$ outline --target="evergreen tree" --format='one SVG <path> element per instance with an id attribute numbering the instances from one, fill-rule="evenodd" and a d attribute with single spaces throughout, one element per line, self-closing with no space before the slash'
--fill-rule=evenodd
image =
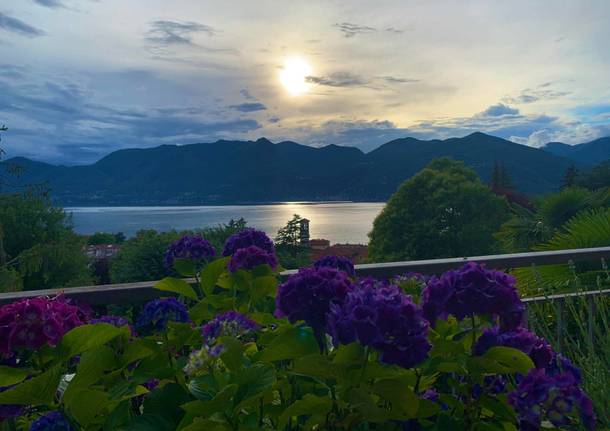
<path id="1" fill-rule="evenodd" d="M 560 188 L 563 189 L 575 186 L 576 184 L 576 180 L 578 175 L 578 171 L 574 164 L 571 164 L 567 169 L 564 175 Z"/>

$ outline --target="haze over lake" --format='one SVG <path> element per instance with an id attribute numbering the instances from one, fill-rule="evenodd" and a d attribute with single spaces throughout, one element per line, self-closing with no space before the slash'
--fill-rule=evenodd
<path id="1" fill-rule="evenodd" d="M 323 238 L 335 243 L 368 243 L 367 233 L 371 231 L 373 221 L 383 207 L 385 203 L 340 203 L 285 203 L 268 205 L 226 206 L 178 206 L 156 207 L 76 207 L 66 208 L 67 212 L 72 213 L 75 230 L 82 234 L 91 234 L 99 231 L 115 233 L 121 232 L 130 237 L 141 229 L 154 229 L 159 231 L 192 229 L 212 226 L 242 217 L 246 219 L 249 226 L 263 230 L 273 237 L 276 233 L 295 213 L 310 220 L 310 228 L 311 238 Z"/>

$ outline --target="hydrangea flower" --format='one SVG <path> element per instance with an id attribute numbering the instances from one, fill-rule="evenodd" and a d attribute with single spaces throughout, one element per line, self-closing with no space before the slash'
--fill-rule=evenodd
<path id="1" fill-rule="evenodd" d="M 332 304 L 342 302 L 346 295 L 353 287 L 347 275 L 343 272 L 333 268 L 301 268 L 297 273 L 290 276 L 288 280 L 279 286 L 276 298 L 276 317 L 287 317 L 291 323 L 302 319 L 313 329 L 320 344 L 326 324 L 326 316 Z"/>
<path id="2" fill-rule="evenodd" d="M 275 254 L 275 248 L 272 241 L 264 232 L 251 228 L 247 228 L 233 235 L 226 240 L 222 254 L 224 257 L 233 255 L 237 250 L 251 246 L 255 246 L 260 248 L 271 254 Z"/>
<path id="3" fill-rule="evenodd" d="M 0 307 L 0 353 L 7 357 L 14 351 L 20 349 L 37 349 L 46 344 L 53 346 L 59 342 L 64 334 L 75 327 L 86 323 L 86 314 L 76 306 L 70 304 L 61 297 L 47 298 L 40 297 L 31 299 L 26 299 Z"/>
<path id="4" fill-rule="evenodd" d="M 488 270 L 482 265 L 470 261 L 460 269 L 446 272 L 440 277 L 432 277 L 428 282 L 422 294 L 422 304 L 425 317 L 433 324 L 437 318 L 445 318 L 450 314 L 461 320 L 468 316 L 482 314 L 498 316 L 504 329 L 514 329 L 521 325 L 525 308 L 520 299 L 516 289 L 514 277 L 500 271 Z"/>
<path id="5" fill-rule="evenodd" d="M 66 418 L 60 412 L 56 411 L 52 411 L 42 416 L 32 423 L 29 430 L 32 431 L 73 431 L 72 427 Z"/>
<path id="6" fill-rule="evenodd" d="M 240 313 L 231 310 L 217 316 L 202 327 L 202 335 L 205 344 L 212 345 L 216 339 L 223 336 L 238 337 L 255 331 L 258 327 L 257 323 Z"/>
<path id="7" fill-rule="evenodd" d="M 166 328 L 169 321 L 182 322 L 189 322 L 190 320 L 186 307 L 174 297 L 152 300 L 145 305 L 138 318 L 136 324 L 136 328 L 149 329 L 160 331 Z"/>
<path id="8" fill-rule="evenodd" d="M 545 370 L 534 368 L 528 374 L 519 384 L 517 388 L 509 394 L 509 402 L 515 410 L 518 416 L 520 429 L 525 430 L 539 430 L 542 422 L 545 418 L 557 427 L 569 425 L 574 425 L 579 422 L 587 429 L 591 430 L 595 428 L 596 419 L 594 414 L 591 401 L 578 386 L 571 376 L 564 374 L 549 375 Z"/>
<path id="9" fill-rule="evenodd" d="M 334 268 L 345 272 L 351 277 L 355 277 L 356 274 L 353 262 L 349 258 L 341 256 L 325 256 L 320 258 L 313 264 L 314 268 L 318 269 L 324 267 Z"/>
<path id="10" fill-rule="evenodd" d="M 124 326 L 128 326 L 133 337 L 136 335 L 135 331 L 129 322 L 126 318 L 120 316 L 110 315 L 104 315 L 97 318 L 89 320 L 91 324 L 102 323 L 107 323 L 111 325 L 115 326 L 119 328 Z"/>
<path id="11" fill-rule="evenodd" d="M 397 286 L 388 284 L 376 287 L 366 282 L 348 292 L 346 297 L 342 304 L 333 303 L 327 320 L 328 330 L 336 344 L 347 344 L 356 341 L 365 346 L 370 346 L 380 352 L 380 360 L 385 363 L 399 365 L 405 368 L 410 368 L 426 359 L 431 346 L 428 340 L 428 330 L 429 324 L 423 317 L 421 308 L 414 303 L 409 296 L 404 294 Z"/>
<path id="12" fill-rule="evenodd" d="M 486 329 L 478 339 L 474 347 L 474 353 L 477 355 L 483 355 L 490 347 L 501 346 L 515 348 L 529 355 L 537 368 L 544 368 L 550 363 L 553 356 L 553 352 L 551 347 L 547 341 L 524 328 L 518 328 L 512 331 L 503 332 L 498 326 Z"/>
<path id="13" fill-rule="evenodd" d="M 256 246 L 247 246 L 249 247 L 239 249 L 233 254 L 227 266 L 230 272 L 235 272 L 240 269 L 246 270 L 250 270 L 260 265 L 266 264 L 275 269 L 278 264 L 277 258 L 274 253 L 270 253 Z"/>
<path id="14" fill-rule="evenodd" d="M 171 268 L 176 259 L 187 259 L 198 263 L 202 261 L 206 261 L 212 259 L 216 254 L 214 247 L 200 235 L 190 236 L 186 235 L 170 244 L 164 255 L 166 267 Z"/>

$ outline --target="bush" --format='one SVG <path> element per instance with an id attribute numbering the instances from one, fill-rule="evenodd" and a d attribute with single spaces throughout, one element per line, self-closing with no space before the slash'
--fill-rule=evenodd
<path id="1" fill-rule="evenodd" d="M 337 260 L 320 261 L 316 268 L 303 268 L 280 285 L 272 243 L 261 232 L 249 231 L 229 240 L 225 255 L 208 263 L 210 248 L 201 241 L 182 241 L 173 250 L 175 269 L 185 275 L 196 269 L 198 282 L 191 285 L 178 278 L 164 278 L 156 287 L 169 296 L 146 303 L 133 326 L 123 316 L 103 316 L 95 319 L 62 298 L 26 300 L 0 308 L 0 351 L 6 360 L 0 368 L 0 413 L 9 418 L 8 426 L 35 429 L 276 430 L 350 430 L 536 429 L 545 426 L 595 428 L 590 400 L 580 388 L 581 373 L 569 360 L 553 352 L 546 341 L 521 327 L 524 309 L 511 276 L 473 264 L 428 280 L 416 274 L 391 281 L 359 280 L 337 268 Z"/>

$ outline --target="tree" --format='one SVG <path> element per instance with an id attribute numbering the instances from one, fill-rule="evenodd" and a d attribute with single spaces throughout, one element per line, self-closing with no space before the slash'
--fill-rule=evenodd
<path id="1" fill-rule="evenodd" d="M 577 178 L 577 185 L 592 190 L 596 190 L 606 188 L 610 188 L 610 159 L 595 166 L 589 171 L 582 174 Z"/>
<path id="2" fill-rule="evenodd" d="M 90 236 L 87 240 L 87 244 L 92 245 L 113 244 L 118 243 L 117 239 L 117 235 L 111 233 L 101 232 L 96 232 Z"/>
<path id="3" fill-rule="evenodd" d="M 0 225 L 3 234 L 2 247 L 3 253 L 0 281 L 0 290 L 16 290 L 21 288 L 31 290 L 66 287 L 91 283 L 86 257 L 82 251 L 83 240 L 73 232 L 70 217 L 60 208 L 53 206 L 47 194 L 28 191 L 23 193 L 0 194 Z"/>
<path id="4" fill-rule="evenodd" d="M 496 196 L 477 177 L 476 173 L 459 162 L 448 158 L 440 158 L 433 161 L 425 168 L 409 180 L 405 181 L 390 198 L 381 213 L 375 220 L 370 234 L 369 255 L 371 262 L 478 255 L 493 252 L 495 246 L 492 235 L 508 216 L 508 206 L 505 199 Z"/>
<path id="5" fill-rule="evenodd" d="M 243 230 L 247 227 L 247 222 L 243 217 L 238 219 L 232 219 L 227 223 L 220 224 L 216 226 L 204 228 L 195 232 L 200 234 L 213 245 L 219 255 L 222 252 L 225 242 L 230 236 Z"/>
<path id="6" fill-rule="evenodd" d="M 491 187 L 493 191 L 500 190 L 512 190 L 513 187 L 511 179 L 503 163 L 495 161 L 491 176 Z"/>
<path id="7" fill-rule="evenodd" d="M 139 230 L 135 236 L 125 241 L 117 255 L 111 260 L 109 272 L 112 283 L 122 283 L 157 280 L 162 278 L 170 274 L 171 270 L 165 267 L 164 262 L 164 254 L 169 245 L 174 241 L 180 238 L 182 234 L 175 231 L 163 232 L 158 232 L 154 230 Z"/>
<path id="8" fill-rule="evenodd" d="M 574 164 L 571 164 L 567 169 L 562 180 L 562 182 L 559 189 L 563 189 L 575 186 L 578 174 L 578 170 Z"/>
<path id="9" fill-rule="evenodd" d="M 278 257 L 283 267 L 288 268 L 295 268 L 309 264 L 309 248 L 301 243 L 301 228 L 303 218 L 296 214 L 294 214 L 291 220 L 288 221 L 286 225 L 279 230 L 276 236 L 275 241 Z"/>

